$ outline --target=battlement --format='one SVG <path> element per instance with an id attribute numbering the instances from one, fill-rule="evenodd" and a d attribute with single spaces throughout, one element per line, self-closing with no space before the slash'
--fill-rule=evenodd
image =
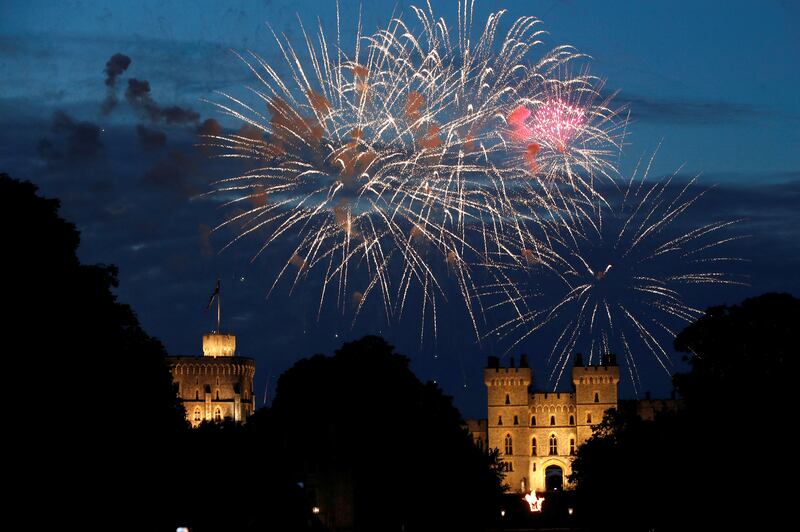
<path id="1" fill-rule="evenodd" d="M 501 367 L 500 362 L 498 357 L 492 356 L 488 357 L 487 367 L 484 371 L 484 381 L 487 386 L 499 385 L 502 386 L 529 386 L 532 381 L 532 371 L 528 364 L 527 356 L 523 354 L 520 358 L 520 363 L 519 367 L 515 367 L 514 358 L 510 356 L 508 367 Z"/>
<path id="2" fill-rule="evenodd" d="M 236 356 L 220 358 L 210 358 L 186 356 L 173 356 L 166 359 L 174 375 L 243 375 L 251 377 L 255 374 L 256 365 L 255 360 L 251 358 Z"/>
<path id="3" fill-rule="evenodd" d="M 515 361 L 514 357 L 509 357 L 509 363 L 508 367 L 501 367 L 499 358 L 495 356 L 489 356 L 487 362 L 487 369 L 494 369 L 498 372 L 501 368 L 507 371 L 511 369 L 515 370 L 524 369 L 529 369 L 528 359 L 526 354 L 522 354 L 520 357 L 520 363 L 518 368 L 515 367 Z"/>
<path id="4" fill-rule="evenodd" d="M 494 368 L 494 373 L 506 373 L 504 374 L 513 373 L 520 373 L 531 372 L 530 368 L 523 368 L 505 367 L 500 368 Z M 487 371 L 492 371 L 492 368 L 488 368 Z"/>
<path id="5" fill-rule="evenodd" d="M 571 392 L 558 391 L 554 392 L 543 392 L 537 391 L 530 394 L 530 400 L 531 404 L 550 403 L 556 403 L 571 404 L 575 402 L 575 393 Z"/>
<path id="6" fill-rule="evenodd" d="M 619 366 L 592 365 L 590 366 L 577 366 L 573 367 L 573 375 L 578 374 L 584 374 L 588 375 L 593 374 L 619 374 Z"/>

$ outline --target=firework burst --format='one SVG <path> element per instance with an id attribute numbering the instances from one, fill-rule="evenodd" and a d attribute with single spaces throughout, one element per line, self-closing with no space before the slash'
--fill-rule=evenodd
<path id="1" fill-rule="evenodd" d="M 325 271 L 319 310 L 332 288 L 340 305 L 353 300 L 349 292 L 359 293 L 357 312 L 372 293 L 380 293 L 388 317 L 401 315 L 412 287 L 421 288 L 423 314 L 445 295 L 442 276 L 454 278 L 478 335 L 472 266 L 485 263 L 491 254 L 518 252 L 519 245 L 508 245 L 511 238 L 522 233 L 513 205 L 518 189 L 510 195 L 508 184 L 521 174 L 507 155 L 504 131 L 506 114 L 521 99 L 520 90 L 532 91 L 556 68 L 578 55 L 566 47 L 555 49 L 536 62 L 528 63 L 530 50 L 540 43 L 539 20 L 527 16 L 516 20 L 502 39 L 497 34 L 502 12 L 490 15 L 477 39 L 472 41 L 472 10 L 459 2 L 458 32 L 454 39 L 432 12 L 413 7 L 420 29 L 416 31 L 397 18 L 372 35 L 364 35 L 359 21 L 352 53 L 345 53 L 337 26 L 337 41 L 330 44 L 321 23 L 313 37 L 300 25 L 304 45 L 298 51 L 289 39 L 274 35 L 285 64 L 274 66 L 253 52 L 241 57 L 259 83 L 248 91 L 255 103 L 223 93 L 224 102 L 213 102 L 223 113 L 247 125 L 239 134 L 206 136 L 206 144 L 220 151 L 220 156 L 248 160 L 253 168 L 240 175 L 219 181 L 214 192 L 227 198 L 227 205 L 248 206 L 218 226 L 242 228 L 229 245 L 251 235 L 263 236 L 258 254 L 280 238 L 294 238 L 297 242 L 275 282 L 290 275 L 296 284 L 315 268 Z M 351 280 L 357 270 L 360 280 Z"/>
<path id="2" fill-rule="evenodd" d="M 557 339 L 548 357 L 549 383 L 556 388 L 575 350 L 588 352 L 589 362 L 611 352 L 622 353 L 635 393 L 639 392 L 640 381 L 636 353 L 647 352 L 668 375 L 672 372 L 673 362 L 665 345 L 675 337 L 675 323 L 688 323 L 703 313 L 685 302 L 683 293 L 689 284 L 743 284 L 740 278 L 727 272 L 726 265 L 742 260 L 719 253 L 725 244 L 740 237 L 727 235 L 727 231 L 737 220 L 715 222 L 687 229 L 682 216 L 705 195 L 705 189 L 694 193 L 694 180 L 683 185 L 670 179 L 648 184 L 646 169 L 639 180 L 634 175 L 625 187 L 616 191 L 613 201 L 585 206 L 583 211 L 559 218 L 552 216 L 552 208 L 544 215 L 531 214 L 535 227 L 527 236 L 530 242 L 525 260 L 506 263 L 496 262 L 497 280 L 482 291 L 483 296 L 494 301 L 488 308 L 511 312 L 511 317 L 493 331 L 517 344 L 538 331 L 550 326 Z"/>

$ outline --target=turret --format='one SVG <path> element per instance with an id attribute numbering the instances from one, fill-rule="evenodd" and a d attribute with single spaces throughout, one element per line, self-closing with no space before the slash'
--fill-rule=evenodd
<path id="1" fill-rule="evenodd" d="M 236 344 L 236 335 L 219 333 L 216 332 L 203 335 L 203 355 L 209 357 L 230 357 L 235 356 Z"/>
<path id="2" fill-rule="evenodd" d="M 577 421 L 578 442 L 582 443 L 592 435 L 592 426 L 599 424 L 602 420 L 606 410 L 616 407 L 618 398 L 619 368 L 616 363 L 616 356 L 612 354 L 607 354 L 601 357 L 601 364 L 584 366 L 582 355 L 576 355 L 575 362 L 572 372 L 572 381 L 575 388 Z"/>
<path id="3" fill-rule="evenodd" d="M 488 390 L 488 406 L 522 405 L 528 407 L 528 389 L 532 382 L 532 372 L 527 363 L 527 357 L 522 355 L 520 367 L 513 367 L 513 358 L 510 359 L 509 367 L 500 367 L 498 357 L 489 357 L 487 367 L 484 371 L 484 381 Z"/>

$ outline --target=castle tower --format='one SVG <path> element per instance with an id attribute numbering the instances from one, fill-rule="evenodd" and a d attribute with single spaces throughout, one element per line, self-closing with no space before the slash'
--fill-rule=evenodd
<path id="1" fill-rule="evenodd" d="M 514 359 L 510 359 L 509 367 L 500 367 L 498 357 L 489 357 L 488 367 L 484 371 L 484 379 L 488 394 L 488 416 L 487 425 L 489 449 L 498 448 L 504 462 L 505 480 L 515 492 L 522 487 L 523 479 L 527 484 L 530 455 L 527 442 L 530 432 L 528 423 L 529 407 L 529 388 L 532 382 L 532 372 L 528 365 L 527 358 L 524 354 L 521 358 L 519 367 L 514 367 Z"/>
<path id="2" fill-rule="evenodd" d="M 186 411 L 187 418 L 194 428 L 204 421 L 221 421 L 227 419 L 243 422 L 255 411 L 255 397 L 253 391 L 253 381 L 255 370 L 255 361 L 251 358 L 236 356 L 236 335 L 220 333 L 209 333 L 202 337 L 203 357 L 179 356 L 167 358 L 174 382 L 178 387 L 178 394 Z"/>
<path id="3" fill-rule="evenodd" d="M 579 444 L 585 442 L 592 434 L 592 426 L 599 424 L 602 420 L 606 410 L 617 407 L 618 396 L 619 370 L 615 355 L 606 355 L 602 357 L 600 365 L 584 366 L 582 355 L 578 354 L 575 359 L 572 375 L 572 381 L 575 387 L 577 418 L 577 436 Z"/>

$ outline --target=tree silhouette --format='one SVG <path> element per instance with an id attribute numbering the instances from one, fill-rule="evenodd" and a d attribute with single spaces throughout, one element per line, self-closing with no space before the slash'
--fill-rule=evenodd
<path id="1" fill-rule="evenodd" d="M 772 403 L 785 404 L 792 389 L 793 370 L 796 366 L 798 353 L 797 328 L 800 321 L 800 300 L 788 294 L 770 293 L 746 300 L 739 305 L 711 307 L 705 315 L 689 326 L 675 338 L 676 350 L 692 354 L 687 358 L 692 370 L 687 373 L 675 375 L 674 381 L 676 388 L 693 410 L 715 410 L 715 417 L 742 416 L 741 408 L 751 408 L 747 405 L 765 398 Z M 762 409 L 761 418 L 779 413 L 775 408 Z M 735 409 L 722 407 L 735 400 L 743 404 Z"/>
<path id="2" fill-rule="evenodd" d="M 295 472 L 314 488 L 319 505 L 328 518 L 340 525 L 352 522 L 358 530 L 477 530 L 496 514 L 502 489 L 497 457 L 480 451 L 463 428 L 459 413 L 433 382 L 421 383 L 408 367 L 410 360 L 398 354 L 381 338 L 368 336 L 360 340 L 346 344 L 331 357 L 318 355 L 299 361 L 280 377 L 272 409 L 277 429 L 286 453 L 296 457 Z"/>
<path id="3" fill-rule="evenodd" d="M 572 474 L 589 527 L 623 530 L 708 528 L 723 529 L 766 529 L 785 520 L 790 509 L 788 490 L 782 491 L 784 475 L 782 453 L 786 437 L 778 429 L 790 416 L 792 382 L 798 354 L 795 329 L 800 320 L 800 300 L 787 294 L 767 294 L 746 300 L 740 305 L 713 307 L 676 337 L 675 348 L 689 354 L 690 372 L 674 375 L 674 383 L 684 402 L 678 413 L 664 413 L 653 421 L 641 421 L 634 410 L 609 412 L 592 437 L 579 448 Z"/>
<path id="4" fill-rule="evenodd" d="M 23 480 L 34 494 L 50 493 L 57 508 L 46 515 L 57 519 L 62 527 L 68 523 L 87 523 L 106 509 L 119 517 L 127 509 L 149 505 L 155 513 L 165 503 L 165 451 L 186 429 L 183 410 L 177 398 L 160 343 L 143 332 L 131 307 L 116 301 L 117 269 L 109 265 L 81 265 L 76 254 L 80 239 L 75 226 L 59 217 L 59 201 L 38 196 L 34 185 L 0 174 L 0 231 L 4 253 L 2 264 L 4 307 L 12 311 L 5 315 L 6 346 L 14 345 L 14 372 L 8 376 L 16 397 L 24 397 L 25 436 L 14 441 L 21 455 L 28 456 L 38 474 L 26 475 Z M 32 455 L 31 442 L 50 444 L 47 451 Z M 157 482 L 152 490 L 133 489 L 137 481 Z M 88 487 L 77 494 L 74 482 L 79 477 Z M 143 515 L 138 511 L 132 515 L 132 520 Z M 41 473 L 51 480 L 43 484 Z"/>

